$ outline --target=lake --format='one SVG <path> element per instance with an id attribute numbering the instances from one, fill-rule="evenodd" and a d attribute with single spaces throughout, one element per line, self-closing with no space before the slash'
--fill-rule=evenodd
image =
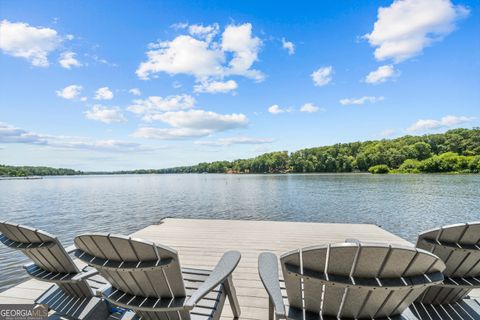
<path id="1" fill-rule="evenodd" d="M 65 246 L 72 244 L 74 236 L 86 232 L 110 232 L 128 234 L 155 223 L 166 217 L 186 217 L 221 219 L 244 219 L 354 223 L 372 223 L 413 242 L 420 231 L 447 224 L 480 220 L 480 175 L 390 175 L 344 174 L 239 175 L 203 174 L 173 175 L 134 175 L 50 177 L 39 180 L 10 180 L 0 181 L 0 219 L 29 225 L 49 232 L 58 236 Z M 28 278 L 21 267 L 27 261 L 22 254 L 13 251 L 0 244 L 0 292 Z"/>

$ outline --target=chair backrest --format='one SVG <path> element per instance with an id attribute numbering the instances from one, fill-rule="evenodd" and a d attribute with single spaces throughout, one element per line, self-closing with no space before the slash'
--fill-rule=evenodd
<path id="1" fill-rule="evenodd" d="M 35 270 L 45 270 L 44 274 L 78 274 L 80 271 L 59 241 L 58 238 L 46 232 L 23 225 L 16 224 L 4 221 L 0 223 L 0 233 L 1 231 L 0 241 L 10 248 L 22 251 L 27 256 L 35 263 Z M 93 293 L 89 286 L 83 281 L 73 282 L 59 282 L 56 283 L 67 293 L 76 296 L 92 296 Z M 49 279 L 61 279 L 62 276 L 44 278 L 46 281 L 57 282 Z M 27 270 L 31 276 L 35 276 Z"/>
<path id="2" fill-rule="evenodd" d="M 480 222 L 469 223 L 450 225 L 426 231 L 419 235 L 416 245 L 417 248 L 421 248 L 434 254 L 444 261 L 446 268 L 444 272 L 445 280 L 441 287 L 430 288 L 423 298 L 423 303 L 433 303 L 438 304 L 451 303 L 460 300 L 471 291 L 471 289 L 480 287 L 480 253 Z"/>
<path id="3" fill-rule="evenodd" d="M 115 288 L 134 296 L 172 299 L 185 297 L 186 293 L 177 252 L 170 248 L 164 246 L 156 245 L 152 242 L 119 235 L 96 233 L 77 236 L 74 241 L 77 248 L 76 256 L 83 261 L 96 268 L 102 276 L 106 278 Z"/>
<path id="4" fill-rule="evenodd" d="M 425 287 L 443 281 L 442 272 L 445 267 L 442 261 L 437 257 L 425 251 L 407 247 L 379 244 L 357 243 L 340 243 L 323 246 L 319 246 L 304 248 L 286 253 L 280 258 L 290 307 L 316 314 L 341 318 L 377 318 L 393 316 L 400 314 L 421 294 Z"/>

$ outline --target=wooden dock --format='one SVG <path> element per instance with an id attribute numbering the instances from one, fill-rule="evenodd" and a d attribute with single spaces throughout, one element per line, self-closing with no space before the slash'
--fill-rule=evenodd
<path id="1" fill-rule="evenodd" d="M 221 220 L 177 219 L 164 219 L 159 225 L 153 225 L 136 232 L 132 236 L 149 240 L 172 247 L 179 252 L 181 265 L 186 267 L 213 268 L 224 252 L 233 249 L 241 252 L 242 258 L 233 276 L 236 289 L 242 312 L 241 319 L 262 320 L 267 319 L 268 299 L 257 272 L 257 259 L 260 252 L 270 251 L 279 255 L 290 250 L 311 245 L 338 242 L 344 242 L 346 238 L 354 238 L 367 242 L 385 242 L 393 244 L 412 245 L 407 241 L 374 225 L 368 224 L 333 224 L 289 222 Z M 30 303 L 51 285 L 34 280 L 29 280 L 15 287 L 0 293 L 0 303 Z M 227 304 L 224 310 L 222 319 L 232 319 L 230 308 Z M 478 292 L 474 296 L 480 296 Z"/>

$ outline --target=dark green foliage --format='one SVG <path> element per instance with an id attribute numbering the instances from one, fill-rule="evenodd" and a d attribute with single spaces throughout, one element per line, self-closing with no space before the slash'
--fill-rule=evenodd
<path id="1" fill-rule="evenodd" d="M 367 172 L 369 168 L 379 165 L 385 165 L 397 172 L 413 173 L 424 172 L 479 172 L 480 142 L 480 128 L 460 129 L 450 130 L 445 133 L 420 136 L 406 136 L 391 140 L 383 140 L 337 144 L 330 146 L 319 147 L 299 150 L 290 154 L 286 152 L 275 152 L 264 154 L 252 159 L 245 159 L 226 162 L 201 163 L 194 166 L 181 167 L 158 170 L 158 173 L 200 173 L 204 172 L 227 173 L 278 173 L 291 172 L 298 173 L 321 172 Z"/>
<path id="2" fill-rule="evenodd" d="M 31 176 L 39 176 L 62 175 L 76 175 L 81 174 L 83 172 L 70 169 L 58 168 L 43 167 L 23 166 L 10 166 L 0 165 L 0 176 L 20 177 Z"/>
<path id="3" fill-rule="evenodd" d="M 420 172 L 419 167 L 420 161 L 415 159 L 408 159 L 403 162 L 403 164 L 399 167 L 398 171 L 404 173 L 418 173 Z"/>
<path id="4" fill-rule="evenodd" d="M 368 171 L 373 174 L 384 174 L 389 173 L 390 170 L 388 166 L 383 164 L 379 165 L 376 165 L 369 168 Z"/>
<path id="5" fill-rule="evenodd" d="M 475 168 L 475 164 L 472 164 L 476 157 L 470 156 L 461 156 L 456 153 L 452 152 L 448 152 L 440 155 L 436 155 L 424 160 L 419 163 L 417 167 L 420 172 L 475 172 L 477 171 L 469 169 L 473 166 Z"/>

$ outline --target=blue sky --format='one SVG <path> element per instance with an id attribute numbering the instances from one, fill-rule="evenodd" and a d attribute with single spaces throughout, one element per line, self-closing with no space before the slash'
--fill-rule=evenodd
<path id="1" fill-rule="evenodd" d="M 302 2 L 280 5 L 276 2 L 176 1 L 75 1 L 10 1 L 0 0 L 0 163 L 15 165 L 42 165 L 89 170 L 109 170 L 170 167 L 208 161 L 246 158 L 270 151 L 298 149 L 335 143 L 439 132 L 456 127 L 480 126 L 480 4 L 476 1 L 427 0 Z"/>

